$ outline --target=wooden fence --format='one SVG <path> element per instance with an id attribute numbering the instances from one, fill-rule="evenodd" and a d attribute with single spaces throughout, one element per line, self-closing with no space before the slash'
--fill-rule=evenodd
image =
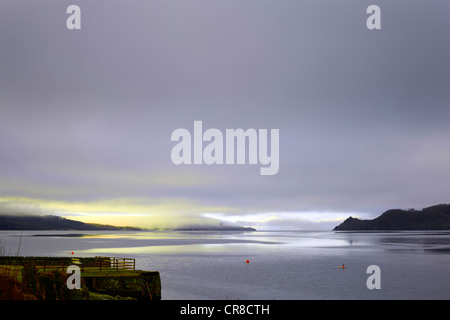
<path id="1" fill-rule="evenodd" d="M 115 271 L 128 270 L 135 271 L 135 259 L 131 258 L 105 257 L 98 256 L 93 258 L 73 258 L 53 257 L 49 258 L 43 257 L 34 257 L 12 258 L 10 262 L 5 264 L 14 265 L 32 266 L 41 271 L 60 270 L 66 270 L 69 265 L 76 265 L 80 267 L 81 271 Z M 8 260 L 4 256 L 2 260 Z"/>
<path id="2" fill-rule="evenodd" d="M 135 270 L 135 259 L 129 258 L 104 257 L 94 257 L 97 259 L 97 263 L 94 267 L 98 268 L 100 272 L 101 271 L 114 269 L 112 270 Z"/>

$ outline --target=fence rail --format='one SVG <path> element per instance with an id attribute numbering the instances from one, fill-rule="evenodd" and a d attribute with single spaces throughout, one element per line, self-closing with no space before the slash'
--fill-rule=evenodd
<path id="1" fill-rule="evenodd" d="M 114 269 L 117 270 L 135 270 L 135 259 L 129 258 L 104 257 L 96 257 L 98 264 L 93 267 L 97 267 L 101 270 L 99 271 L 106 270 Z"/>

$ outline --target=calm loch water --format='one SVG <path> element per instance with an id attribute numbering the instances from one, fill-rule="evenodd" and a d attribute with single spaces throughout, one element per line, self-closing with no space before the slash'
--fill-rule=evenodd
<path id="1" fill-rule="evenodd" d="M 20 231 L 0 231 L 3 248 L 11 255 L 34 256 L 73 256 L 93 256 L 100 255 L 136 258 L 136 268 L 147 270 L 157 270 L 161 273 L 162 289 L 162 298 L 168 300 L 224 299 L 259 300 L 338 299 L 450 299 L 450 232 L 421 231 L 401 232 L 358 232 L 302 231 L 212 232 L 140 232 Z M 377 265 L 380 269 L 380 289 L 369 290 L 366 284 L 369 275 L 366 268 L 371 265 Z"/>

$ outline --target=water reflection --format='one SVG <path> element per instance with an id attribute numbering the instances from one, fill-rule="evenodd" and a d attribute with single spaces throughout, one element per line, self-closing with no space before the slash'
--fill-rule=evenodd
<path id="1" fill-rule="evenodd" d="M 421 252 L 450 253 L 450 231 L 416 231 L 376 232 L 366 231 L 362 232 L 338 231 L 275 231 L 240 232 L 196 231 L 62 231 L 35 231 L 15 232 L 0 232 L 0 236 L 11 250 L 16 253 L 20 241 L 21 254 L 26 255 L 48 254 L 53 255 L 60 253 L 76 250 L 87 254 L 99 252 L 139 253 L 172 253 L 218 251 L 223 252 L 232 251 L 245 246 L 254 250 L 286 250 L 306 248 L 355 249 L 374 249 L 404 252 L 416 251 Z"/>
<path id="2" fill-rule="evenodd" d="M 435 252 L 439 252 L 446 253 L 450 251 L 450 231 L 405 231 L 377 232 L 370 231 L 366 232 L 337 232 L 336 234 L 346 239 L 348 246 L 375 246 L 379 248 L 387 250 L 416 251 L 426 252 L 428 250 L 432 250 Z"/>

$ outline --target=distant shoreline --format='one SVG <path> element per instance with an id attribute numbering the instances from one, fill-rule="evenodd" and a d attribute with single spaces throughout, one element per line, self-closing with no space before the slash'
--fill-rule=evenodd
<path id="1" fill-rule="evenodd" d="M 23 216 L 21 215 L 0 215 L 0 231 L 256 231 L 256 229 L 249 227 L 222 225 L 194 225 L 177 228 L 161 229 L 149 229 L 127 226 L 116 226 L 90 223 L 86 223 L 57 216 L 51 215 L 42 216 L 34 215 Z M 61 235 L 66 237 L 71 235 Z"/>
<path id="2" fill-rule="evenodd" d="M 142 230 L 138 228 L 127 226 L 126 227 L 107 225 L 90 223 L 86 223 L 57 216 L 51 215 L 40 216 L 38 215 L 0 215 L 0 230 L 48 230 L 56 230 L 60 231 L 67 230 L 86 230 L 84 231 L 93 230 Z"/>

